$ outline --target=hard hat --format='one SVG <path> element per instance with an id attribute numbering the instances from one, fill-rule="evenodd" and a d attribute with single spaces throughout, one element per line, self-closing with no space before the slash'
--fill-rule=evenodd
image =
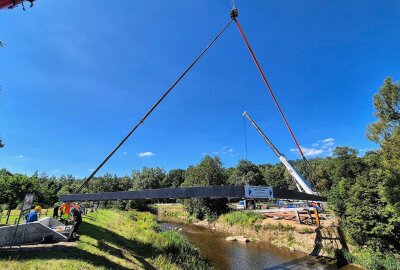
<path id="1" fill-rule="evenodd" d="M 35 211 L 41 211 L 42 210 L 41 206 L 36 206 L 35 209 Z"/>

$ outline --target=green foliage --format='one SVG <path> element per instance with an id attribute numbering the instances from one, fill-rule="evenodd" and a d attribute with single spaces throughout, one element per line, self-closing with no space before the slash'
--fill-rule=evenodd
<path id="1" fill-rule="evenodd" d="M 223 215 L 223 220 L 231 226 L 235 225 L 239 225 L 244 227 L 253 226 L 257 221 L 262 219 L 262 218 L 259 214 L 252 212 L 234 211 Z"/>
<path id="2" fill-rule="evenodd" d="M 386 140 L 382 144 L 382 161 L 386 176 L 385 180 L 382 186 L 382 195 L 385 201 L 389 203 L 389 207 L 390 207 L 392 211 L 396 212 L 397 216 L 400 216 L 400 127 L 397 127 L 391 136 Z"/>
<path id="3" fill-rule="evenodd" d="M 4 147 L 4 143 L 2 142 L 2 138 L 0 136 L 0 148 L 3 148 Z"/>
<path id="4" fill-rule="evenodd" d="M 373 123 L 368 126 L 367 137 L 371 140 L 375 142 L 380 143 L 384 141 L 391 136 L 393 132 L 398 126 L 400 122 L 400 109 L 399 105 L 400 99 L 400 82 L 393 82 L 391 77 L 387 77 L 384 81 L 383 85 L 375 95 L 374 98 L 375 116 L 378 118 L 376 122 Z"/>
<path id="5" fill-rule="evenodd" d="M 350 182 L 346 178 L 342 178 L 339 182 L 334 185 L 331 190 L 328 198 L 329 200 L 329 205 L 332 209 L 339 217 L 343 217 L 346 211 L 346 202 L 348 197 L 348 193 L 350 188 Z"/>
<path id="6" fill-rule="evenodd" d="M 383 253 L 381 252 L 377 252 L 371 249 L 367 249 L 363 248 L 356 251 L 351 254 L 346 251 L 346 259 L 350 262 L 363 266 L 367 269 L 374 270 L 396 270 L 400 269 L 400 255 L 395 253 L 387 252 Z"/>
<path id="7" fill-rule="evenodd" d="M 264 182 L 264 178 L 258 166 L 251 162 L 246 160 L 240 160 L 237 166 L 233 171 L 229 177 L 228 182 L 233 185 L 243 185 L 247 184 L 254 185 L 261 185 L 265 184 Z"/>
<path id="8" fill-rule="evenodd" d="M 263 174 L 266 185 L 279 188 L 288 187 L 291 185 L 285 180 L 285 173 L 286 169 L 285 169 L 284 165 L 279 163 L 280 164 L 274 165 L 264 165 L 263 168 Z"/>
<path id="9" fill-rule="evenodd" d="M 145 167 L 140 171 L 133 171 L 132 174 L 133 182 L 133 186 L 134 190 L 147 189 L 156 189 L 161 187 L 161 183 L 162 183 L 165 177 L 165 171 L 162 169 L 158 167 L 154 168 L 149 168 Z"/>
<path id="10" fill-rule="evenodd" d="M 280 223 L 274 224 L 268 223 L 264 225 L 264 230 L 268 230 L 277 231 L 285 232 L 294 231 L 295 229 L 296 228 L 288 224 L 283 224 L 279 222 Z"/>
<path id="11" fill-rule="evenodd" d="M 223 185 L 227 182 L 227 176 L 225 170 L 219 157 L 215 157 L 205 156 L 198 165 L 189 167 L 186 172 L 185 180 L 182 184 L 183 187 L 196 186 Z M 201 220 L 205 219 L 212 220 L 216 219 L 220 214 L 225 212 L 228 210 L 227 199 L 188 199 L 184 201 L 185 209 L 192 215 Z"/>
<path id="12" fill-rule="evenodd" d="M 174 187 L 174 188 L 178 187 L 184 182 L 185 178 L 185 170 L 181 169 L 173 169 L 166 174 L 162 182 L 162 187 Z"/>
<path id="13" fill-rule="evenodd" d="M 12 174 L 5 170 L 0 170 L 0 204 L 7 204 L 8 209 L 13 209 L 24 199 L 25 193 L 29 193 L 34 192 L 36 188 L 33 181 L 28 177 L 24 175 L 20 174 Z"/>
<path id="14" fill-rule="evenodd" d="M 348 147 L 336 147 L 333 152 L 333 156 L 335 157 L 335 164 L 333 174 L 333 180 L 339 180 L 342 178 L 347 178 L 352 184 L 356 177 L 361 174 L 365 168 L 362 158 L 358 157 L 358 150 Z"/>
<path id="15" fill-rule="evenodd" d="M 166 254 L 167 254 L 171 261 L 173 261 L 179 265 L 183 269 L 210 269 L 210 267 L 204 260 L 199 260 L 200 256 L 199 250 L 190 245 L 188 241 L 182 235 L 175 231 L 167 231 L 161 233 L 161 237 L 169 243 L 165 246 L 161 246 Z"/>
<path id="16" fill-rule="evenodd" d="M 389 250 L 400 250 L 400 227 L 399 218 L 394 215 L 387 207 L 387 203 L 383 199 L 379 192 L 379 188 L 385 176 L 381 169 L 375 170 L 374 169 L 363 175 L 358 177 L 356 182 L 350 189 L 346 205 L 345 219 L 343 221 L 345 232 L 349 235 L 353 242 L 360 246 L 366 245 L 372 247 L 376 250 L 382 251 Z"/>

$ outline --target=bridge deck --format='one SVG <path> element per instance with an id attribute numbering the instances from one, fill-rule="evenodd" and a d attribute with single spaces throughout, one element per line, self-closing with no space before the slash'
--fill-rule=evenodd
<path id="1" fill-rule="evenodd" d="M 64 202 L 99 201 L 126 200 L 151 199 L 174 199 L 197 198 L 237 198 L 272 199 L 295 200 L 314 201 L 323 202 L 327 201 L 327 198 L 321 196 L 308 194 L 290 190 L 277 188 L 257 186 L 208 186 L 204 187 L 172 188 L 152 189 L 133 191 L 108 192 L 88 194 L 73 194 L 61 195 L 58 200 Z"/>

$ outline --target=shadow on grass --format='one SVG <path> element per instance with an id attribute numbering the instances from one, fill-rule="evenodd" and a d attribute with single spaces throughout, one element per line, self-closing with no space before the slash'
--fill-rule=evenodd
<path id="1" fill-rule="evenodd" d="M 154 270 L 155 268 L 144 259 L 147 258 L 153 258 L 162 253 L 163 252 L 150 245 L 141 243 L 137 241 L 127 239 L 109 230 L 84 222 L 80 228 L 80 234 L 91 237 L 97 240 L 98 244 L 94 246 L 106 254 L 108 254 L 124 260 L 130 263 L 136 263 L 124 255 L 122 249 L 127 250 L 145 269 Z M 5 251 L 0 251 L 0 259 L 24 261 L 34 259 L 61 259 L 72 260 L 70 259 L 80 260 L 91 264 L 95 266 L 104 267 L 108 269 L 129 269 L 111 261 L 104 256 L 94 254 L 76 247 L 71 247 L 55 248 L 51 249 L 39 246 L 29 248 L 29 250 Z M 83 242 L 88 245 L 92 244 Z"/>
<path id="2" fill-rule="evenodd" d="M 337 263 L 337 267 L 340 268 L 348 264 L 348 262 L 344 254 L 347 250 L 348 253 L 348 248 L 343 231 L 339 225 L 334 232 L 328 229 L 323 234 L 321 228 L 318 228 L 314 231 L 316 232 L 316 236 L 314 244 L 314 248 L 310 255 L 315 256 L 323 256 L 324 251 L 323 250 L 324 245 L 323 244 L 323 240 L 325 240 L 325 246 L 329 246 L 331 248 L 335 250 L 335 256 Z"/>
<path id="3" fill-rule="evenodd" d="M 323 267 L 320 265 L 324 265 L 323 269 L 336 269 L 336 265 L 332 263 L 335 261 L 333 259 L 323 258 L 319 258 L 315 260 L 310 260 L 309 256 L 304 256 L 304 257 L 280 264 L 263 269 L 266 270 L 285 270 L 316 269 L 320 269 Z"/>

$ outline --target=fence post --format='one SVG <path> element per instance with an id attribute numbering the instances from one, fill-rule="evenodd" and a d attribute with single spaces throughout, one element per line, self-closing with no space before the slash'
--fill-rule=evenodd
<path id="1" fill-rule="evenodd" d="M 6 223 L 5 223 L 7 226 L 11 212 L 11 209 L 9 209 L 7 210 L 7 214 Z"/>
<path id="2" fill-rule="evenodd" d="M 317 226 L 320 226 L 320 222 L 318 212 L 316 208 L 314 208 L 315 221 L 316 221 Z"/>

